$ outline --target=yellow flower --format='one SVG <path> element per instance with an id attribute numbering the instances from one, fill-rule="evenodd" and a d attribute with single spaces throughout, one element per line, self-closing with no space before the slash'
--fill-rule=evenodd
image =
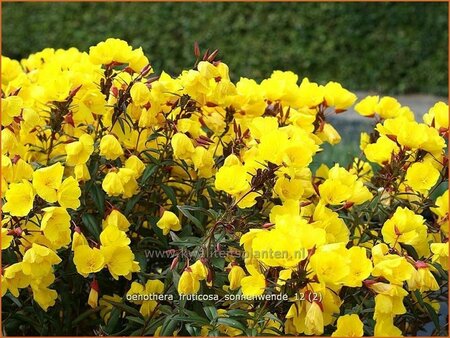
<path id="1" fill-rule="evenodd" d="M 101 317 L 106 324 L 107 324 L 111 315 L 111 311 L 115 308 L 114 305 L 107 301 L 112 301 L 120 303 L 122 301 L 122 297 L 116 294 L 111 295 L 113 296 L 108 295 L 104 295 L 100 298 L 99 303 L 100 308 L 101 306 L 100 315 Z"/>
<path id="2" fill-rule="evenodd" d="M 311 303 L 307 302 L 306 306 L 307 310 L 305 318 L 305 326 L 309 334 L 319 335 L 323 334 L 324 328 L 324 323 L 323 312 L 317 302 L 313 302 Z"/>
<path id="3" fill-rule="evenodd" d="M 87 245 L 81 245 L 74 248 L 74 263 L 78 272 L 85 277 L 86 277 L 91 273 L 99 272 L 105 265 L 105 258 L 101 250 L 95 248 L 91 248 Z"/>
<path id="4" fill-rule="evenodd" d="M 396 255 L 386 255 L 380 262 L 376 263 L 372 272 L 372 275 L 376 277 L 381 276 L 389 280 L 392 284 L 401 285 L 405 281 L 411 278 L 414 268 L 404 257 L 400 257 Z"/>
<path id="5" fill-rule="evenodd" d="M 433 262 L 438 262 L 446 271 L 448 268 L 449 246 L 448 243 L 433 243 L 430 245 L 430 249 L 433 254 L 432 259 Z"/>
<path id="6" fill-rule="evenodd" d="M 105 260 L 104 262 L 107 267 L 113 278 L 117 280 L 119 276 L 128 276 L 131 272 L 135 272 L 140 270 L 139 266 L 134 262 L 134 254 L 128 246 L 101 246 L 100 250 L 103 255 Z"/>
<path id="7" fill-rule="evenodd" d="M 266 282 L 264 275 L 257 271 L 255 267 L 251 265 L 248 265 L 247 268 L 250 274 L 250 276 L 243 277 L 241 280 L 241 286 L 243 295 L 250 297 L 261 295 L 265 292 Z"/>
<path id="8" fill-rule="evenodd" d="M 130 169 L 134 171 L 134 178 L 137 179 L 141 176 L 145 168 L 145 167 L 144 163 L 137 157 L 138 156 L 132 155 L 125 161 L 125 168 Z"/>
<path id="9" fill-rule="evenodd" d="M 77 181 L 87 181 L 91 179 L 90 174 L 86 164 L 82 164 L 80 165 L 76 165 L 74 168 L 74 174 Z"/>
<path id="10" fill-rule="evenodd" d="M 317 249 L 310 259 L 311 267 L 316 274 L 320 282 L 332 284 L 343 283 L 350 273 L 350 267 L 348 253 L 345 248 L 345 244 L 341 243 L 337 243 L 335 244 L 330 244 L 322 246 Z"/>
<path id="11" fill-rule="evenodd" d="M 435 203 L 437 207 L 433 208 L 431 208 L 432 212 L 439 216 L 441 218 L 445 218 L 447 215 L 449 211 L 449 192 L 447 189 L 442 195 L 437 198 Z"/>
<path id="12" fill-rule="evenodd" d="M 8 188 L 5 194 L 6 203 L 2 207 L 2 211 L 8 213 L 13 216 L 26 216 L 30 211 L 33 207 L 34 198 L 35 196 L 34 192 L 33 187 L 27 180 L 23 180 L 22 183 L 11 183 Z"/>
<path id="13" fill-rule="evenodd" d="M 1 250 L 4 250 L 10 247 L 12 241 L 14 237 L 8 234 L 9 232 L 10 231 L 6 228 L 1 227 Z"/>
<path id="14" fill-rule="evenodd" d="M 70 242 L 70 234 L 71 236 L 70 227 L 70 216 L 64 207 L 49 207 L 42 209 L 44 212 L 41 223 L 41 229 L 45 237 L 51 242 L 55 249 L 67 246 Z"/>
<path id="15" fill-rule="evenodd" d="M 171 231 L 177 231 L 181 230 L 181 224 L 178 218 L 173 212 L 165 210 L 161 218 L 157 223 L 158 228 L 162 229 L 163 230 L 163 234 L 166 235 Z"/>
<path id="16" fill-rule="evenodd" d="M 148 280 L 145 285 L 145 294 L 162 294 L 164 291 L 164 284 L 159 280 Z M 158 304 L 156 300 L 144 300 L 141 305 L 140 312 L 144 317 L 148 317 L 152 315 L 152 314 L 155 310 L 157 305 Z"/>
<path id="17" fill-rule="evenodd" d="M 379 101 L 379 96 L 367 96 L 357 104 L 355 106 L 355 111 L 359 113 L 360 115 L 370 117 L 374 115 L 375 113 L 375 109 Z"/>
<path id="18" fill-rule="evenodd" d="M 362 281 L 368 278 L 373 268 L 372 261 L 366 257 L 366 248 L 354 246 L 349 249 L 348 252 L 350 260 L 350 271 L 348 276 L 345 280 L 344 284 L 351 287 L 358 287 L 362 286 Z"/>
<path id="19" fill-rule="evenodd" d="M 280 176 L 277 180 L 274 187 L 274 192 L 280 197 L 282 201 L 289 199 L 294 200 L 300 200 L 303 194 L 304 190 L 302 180 L 296 179 L 289 179 L 284 176 Z"/>
<path id="20" fill-rule="evenodd" d="M 141 296 L 144 292 L 144 286 L 141 284 L 137 282 L 133 282 L 130 287 L 130 288 L 127 293 L 127 296 L 139 295 Z M 130 301 L 136 304 L 142 304 L 143 300 L 138 298 L 137 299 L 133 299 L 133 297 L 131 297 Z"/>
<path id="21" fill-rule="evenodd" d="M 103 190 L 109 195 L 107 196 L 118 196 L 124 193 L 125 191 L 123 186 L 122 181 L 117 172 L 109 172 L 105 177 L 103 180 L 102 185 Z"/>
<path id="22" fill-rule="evenodd" d="M 46 275 L 51 274 L 52 270 L 52 265 L 58 264 L 62 261 L 60 257 L 52 250 L 44 246 L 34 243 L 25 253 L 23 257 L 22 264 L 22 269 L 25 274 L 33 276 L 35 278 L 41 278 Z"/>
<path id="23" fill-rule="evenodd" d="M 138 184 L 135 178 L 135 171 L 132 169 L 124 168 L 120 168 L 117 174 L 117 175 L 120 179 L 124 190 L 123 195 L 124 198 L 128 198 L 131 197 L 137 193 L 138 189 Z"/>
<path id="24" fill-rule="evenodd" d="M 413 290 L 419 289 L 420 292 L 429 291 L 434 291 L 439 290 L 439 286 L 434 276 L 430 270 L 433 266 L 428 264 L 421 261 L 417 261 L 415 265 L 418 270 L 414 270 L 413 276 L 408 281 L 408 289 Z"/>
<path id="25" fill-rule="evenodd" d="M 199 280 L 203 280 L 207 279 L 208 273 L 208 268 L 199 260 L 197 260 L 194 264 L 190 265 L 192 272 L 196 277 Z"/>
<path id="26" fill-rule="evenodd" d="M 379 102 L 375 108 L 375 112 L 380 115 L 383 119 L 393 118 L 397 116 L 399 111 L 401 107 L 400 103 L 394 98 L 392 97 L 386 96 L 382 98 L 381 98 Z"/>
<path id="27" fill-rule="evenodd" d="M 449 108 L 447 104 L 443 102 L 438 102 L 431 108 L 430 108 L 429 112 L 423 116 L 424 122 L 431 126 L 432 124 L 437 130 L 444 129 L 449 129 Z"/>
<path id="28" fill-rule="evenodd" d="M 109 134 L 104 136 L 103 136 L 100 142 L 100 155 L 105 157 L 106 159 L 110 160 L 114 160 L 123 155 L 124 153 L 119 141 L 117 140 L 115 136 Z"/>
<path id="29" fill-rule="evenodd" d="M 100 239 L 101 245 L 105 247 L 110 246 L 125 247 L 129 245 L 130 243 L 130 239 L 126 234 L 124 231 L 119 230 L 119 228 L 113 225 L 108 225 L 110 226 L 105 227 L 101 233 L 100 235 Z"/>
<path id="30" fill-rule="evenodd" d="M 18 182 L 24 179 L 29 180 L 33 179 L 32 178 L 33 173 L 33 169 L 30 164 L 29 164 L 22 159 L 19 159 L 13 166 L 13 180 L 14 182 Z"/>
<path id="31" fill-rule="evenodd" d="M 115 226 L 120 230 L 123 231 L 127 231 L 130 225 L 130 223 L 124 215 L 116 209 L 115 209 L 111 211 L 111 212 L 102 223 L 103 229 L 104 229 L 110 225 Z"/>
<path id="32" fill-rule="evenodd" d="M 142 72 L 143 68 L 149 65 L 149 61 L 147 57 L 145 56 L 141 47 L 138 48 L 132 51 L 131 56 L 129 62 L 129 66 L 133 71 L 138 72 Z M 149 74 L 153 73 L 150 70 L 148 74 Z"/>
<path id="33" fill-rule="evenodd" d="M 326 102 L 328 106 L 332 106 L 338 111 L 346 110 L 348 108 L 355 102 L 357 98 L 356 95 L 345 89 L 338 83 L 330 81 L 326 84 L 324 88 L 324 97 Z"/>
<path id="34" fill-rule="evenodd" d="M 113 38 L 108 38 L 107 40 L 99 43 L 95 46 L 90 47 L 89 52 L 89 57 L 90 61 L 94 64 L 104 64 L 106 65 L 112 63 L 113 61 L 121 63 L 128 63 L 133 56 L 132 51 L 132 47 L 125 41 L 119 39 Z"/>
<path id="35" fill-rule="evenodd" d="M 146 84 L 142 82 L 136 82 L 131 88 L 130 93 L 133 103 L 139 106 L 142 106 L 146 104 L 150 99 L 150 91 Z"/>
<path id="36" fill-rule="evenodd" d="M 65 208 L 76 209 L 81 205 L 79 199 L 81 195 L 81 190 L 78 183 L 76 179 L 70 176 L 64 180 L 58 190 L 57 189 L 58 202 L 61 206 Z"/>
<path id="37" fill-rule="evenodd" d="M 230 290 L 234 290 L 238 289 L 241 285 L 241 281 L 246 275 L 245 271 L 239 266 L 237 265 L 233 265 L 228 275 L 228 279 L 230 283 Z"/>
<path id="38" fill-rule="evenodd" d="M 174 157 L 182 160 L 186 160 L 191 158 L 195 151 L 195 149 L 192 142 L 185 134 L 181 133 L 176 133 L 172 138 L 171 140 L 171 144 L 173 149 L 174 155 Z"/>
<path id="39" fill-rule="evenodd" d="M 438 170 L 428 161 L 414 163 L 407 169 L 406 176 L 406 182 L 409 186 L 415 190 L 429 190 L 435 185 L 439 178 L 440 174 Z"/>
<path id="40" fill-rule="evenodd" d="M 78 119 L 82 121 L 90 121 L 92 118 L 92 113 L 99 115 L 104 115 L 106 111 L 106 103 L 105 96 L 101 92 L 99 88 L 95 87 L 91 88 L 85 87 L 78 91 L 74 99 L 77 105 L 74 111 L 74 116 Z"/>
<path id="41" fill-rule="evenodd" d="M 186 295 L 195 294 L 199 291 L 200 287 L 200 283 L 198 278 L 192 271 L 189 267 L 185 269 L 180 277 L 178 285 L 178 293 L 181 295 Z"/>
<path id="42" fill-rule="evenodd" d="M 5 268 L 2 275 L 2 295 L 3 293 L 3 285 L 4 283 L 13 296 L 19 297 L 19 290 L 17 289 L 25 288 L 29 285 L 31 281 L 31 277 L 23 272 L 23 262 L 18 262 L 20 263 L 15 263 Z"/>
<path id="43" fill-rule="evenodd" d="M 326 204 L 335 205 L 341 204 L 350 198 L 352 193 L 351 187 L 339 180 L 327 179 L 324 183 L 319 186 L 319 191 L 321 200 L 323 200 Z"/>
<path id="44" fill-rule="evenodd" d="M 242 192 L 246 191 L 250 189 L 250 185 L 247 179 L 248 174 L 246 168 L 240 164 L 236 165 L 227 166 L 225 165 L 220 168 L 216 174 L 215 179 L 215 188 L 218 190 L 222 190 L 232 195 L 236 195 Z"/>
<path id="45" fill-rule="evenodd" d="M 94 149 L 94 142 L 92 138 L 89 134 L 84 134 L 80 136 L 78 141 L 73 142 L 66 145 L 65 148 L 67 154 L 66 163 L 67 165 L 72 166 L 83 164 L 87 162 Z"/>
<path id="46" fill-rule="evenodd" d="M 73 234 L 71 246 L 72 251 L 74 251 L 75 248 L 82 245 L 88 245 L 88 242 L 84 235 L 81 233 L 79 229 L 78 230 L 76 229 Z"/>
<path id="47" fill-rule="evenodd" d="M 337 131 L 332 125 L 328 123 L 324 123 L 322 131 L 317 134 L 317 135 L 321 140 L 329 143 L 333 145 L 340 143 L 341 139 L 340 135 Z"/>
<path id="48" fill-rule="evenodd" d="M 402 336 L 402 331 L 394 325 L 393 321 L 394 317 L 392 314 L 385 314 L 378 316 L 378 317 L 375 324 L 374 331 L 374 336 L 387 337 L 398 337 Z"/>
<path id="49" fill-rule="evenodd" d="M 98 305 L 99 288 L 98 283 L 95 279 L 93 282 L 91 282 L 90 290 L 88 298 L 88 305 L 92 308 L 96 308 Z"/>
<path id="50" fill-rule="evenodd" d="M 53 203 L 57 201 L 57 190 L 60 188 L 63 175 L 64 169 L 60 162 L 56 162 L 54 165 L 36 170 L 33 174 L 33 186 L 39 196 L 49 203 Z"/>
<path id="51" fill-rule="evenodd" d="M 55 303 L 58 296 L 58 293 L 54 290 L 52 290 L 46 287 L 42 288 L 32 288 L 33 292 L 33 298 L 39 305 L 44 311 L 47 311 L 48 307 L 53 306 Z"/>
<path id="52" fill-rule="evenodd" d="M 315 107 L 322 103 L 324 98 L 324 87 L 320 86 L 316 83 L 310 82 L 308 78 L 304 78 L 301 83 L 299 87 L 298 94 L 298 99 L 297 103 L 299 107 Z"/>
<path id="53" fill-rule="evenodd" d="M 214 172 L 212 172 L 214 164 L 214 160 L 211 152 L 205 149 L 204 147 L 199 146 L 197 147 L 196 147 L 193 155 L 192 156 L 192 160 L 196 169 L 197 169 L 200 177 L 208 178 L 212 176 Z"/>
<path id="54" fill-rule="evenodd" d="M 398 207 L 392 217 L 385 222 L 382 228 L 383 241 L 392 245 L 396 242 L 412 245 L 416 245 L 426 241 L 427 231 L 427 227 L 424 223 L 424 219 L 421 215 L 417 215 L 411 210 L 407 208 Z"/>
<path id="55" fill-rule="evenodd" d="M 2 114 L 1 115 L 1 122 L 2 126 L 7 126 L 11 124 L 14 120 L 14 118 L 20 115 L 22 111 L 23 105 L 23 100 L 21 97 L 17 96 L 9 96 L 1 99 Z"/>
<path id="56" fill-rule="evenodd" d="M 356 314 L 347 314 L 349 315 L 340 316 L 337 321 L 337 326 L 336 330 L 332 333 L 331 337 L 362 337 L 364 333 L 363 328 L 363 324 L 358 315 Z"/>
<path id="57" fill-rule="evenodd" d="M 392 153 L 398 153 L 399 149 L 398 145 L 387 137 L 383 135 L 383 136 L 379 137 L 375 143 L 369 144 L 364 148 L 364 153 L 369 161 L 374 162 L 379 164 L 383 164 L 386 162 L 390 162 Z"/>

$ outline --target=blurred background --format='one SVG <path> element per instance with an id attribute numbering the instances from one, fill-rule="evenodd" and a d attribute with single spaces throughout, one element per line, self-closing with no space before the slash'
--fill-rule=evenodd
<path id="1" fill-rule="evenodd" d="M 202 50 L 219 48 L 221 59 L 230 66 L 232 80 L 237 80 L 242 76 L 260 80 L 271 75 L 273 70 L 291 70 L 316 82 L 338 81 L 362 98 L 369 93 L 396 96 L 403 105 L 408 105 L 421 117 L 438 99 L 447 101 L 448 85 L 448 3 L 232 3 L 2 3 L 2 54 L 18 60 L 47 47 L 60 48 L 76 47 L 83 51 L 109 37 L 125 39 L 134 47 L 142 46 L 158 74 L 162 69 L 174 76 L 194 64 L 193 45 L 197 40 Z M 330 162 L 358 149 L 360 130 L 370 129 L 371 121 L 359 117 L 350 111 L 337 117 L 335 123 L 345 142 L 333 149 L 324 160 Z"/>

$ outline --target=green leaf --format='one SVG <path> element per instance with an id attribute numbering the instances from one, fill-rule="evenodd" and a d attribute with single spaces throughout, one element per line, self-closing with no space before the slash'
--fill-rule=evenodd
<path id="1" fill-rule="evenodd" d="M 219 317 L 217 321 L 218 324 L 222 324 L 227 326 L 241 330 L 244 332 L 247 328 L 240 322 L 234 319 L 223 317 Z"/>
<path id="2" fill-rule="evenodd" d="M 210 322 L 206 319 L 201 317 L 196 314 L 195 316 L 190 315 L 184 316 L 179 316 L 176 318 L 180 321 L 182 321 L 192 323 L 196 323 L 202 325 L 208 325 L 209 323 Z"/>
<path id="3" fill-rule="evenodd" d="M 22 306 L 22 304 L 19 299 L 15 297 L 15 296 L 8 292 L 5 296 L 12 300 L 20 309 Z"/>
<path id="4" fill-rule="evenodd" d="M 167 316 L 163 323 L 162 328 L 161 326 L 160 336 L 164 337 L 165 336 L 173 336 L 173 334 L 177 326 L 179 321 L 178 320 L 177 315 L 171 315 Z"/>
<path id="5" fill-rule="evenodd" d="M 145 184 L 150 177 L 155 173 L 158 168 L 158 165 L 153 164 L 149 164 L 144 171 L 141 177 L 141 184 Z"/>
<path id="6" fill-rule="evenodd" d="M 200 332 L 198 328 L 193 326 L 189 323 L 185 325 L 186 330 L 188 331 L 189 335 L 194 337 L 199 336 L 200 336 Z"/>
<path id="7" fill-rule="evenodd" d="M 110 335 L 112 335 L 119 321 L 121 315 L 121 311 L 118 310 L 120 309 L 114 308 L 113 308 L 110 315 L 108 322 L 104 328 L 104 331 Z"/>
<path id="8" fill-rule="evenodd" d="M 132 307 L 122 303 L 116 302 L 111 300 L 105 299 L 105 301 L 111 304 L 118 309 L 137 317 L 142 318 L 143 318 L 142 314 L 136 309 Z"/>
<path id="9" fill-rule="evenodd" d="M 177 206 L 178 202 L 176 196 L 176 195 L 172 187 L 162 184 L 160 186 L 162 190 L 163 190 L 174 206 Z"/>
<path id="10" fill-rule="evenodd" d="M 180 247 L 186 247 L 197 246 L 201 244 L 202 240 L 201 238 L 190 236 L 186 236 L 188 237 L 178 238 L 175 240 L 170 242 L 169 244 Z"/>
<path id="11" fill-rule="evenodd" d="M 218 314 L 217 309 L 213 306 L 207 306 L 203 308 L 203 309 L 207 317 L 210 321 L 216 320 L 218 318 Z"/>
<path id="12" fill-rule="evenodd" d="M 92 309 L 89 309 L 81 314 L 76 318 L 72 321 L 72 328 L 76 327 L 79 323 L 93 314 L 101 310 L 100 306 L 96 308 Z"/>
<path id="13" fill-rule="evenodd" d="M 178 205 L 177 207 L 185 217 L 189 219 L 201 232 L 205 232 L 204 231 L 203 227 L 200 221 L 191 214 L 189 210 L 192 210 L 190 206 L 180 206 Z"/>
<path id="14" fill-rule="evenodd" d="M 228 311 L 227 310 L 227 315 L 231 317 L 237 317 L 250 318 L 250 317 L 247 311 L 239 309 L 233 309 Z"/>
<path id="15" fill-rule="evenodd" d="M 410 256 L 416 260 L 420 259 L 419 258 L 419 256 L 416 251 L 414 247 L 410 245 L 404 244 L 402 245 Z"/>
<path id="16" fill-rule="evenodd" d="M 439 331 L 440 329 L 440 325 L 438 316 L 433 308 L 430 304 L 426 303 L 424 303 L 424 305 L 427 311 L 430 316 L 430 317 L 434 324 L 436 329 Z"/>
<path id="17" fill-rule="evenodd" d="M 211 260 L 212 265 L 217 268 L 221 271 L 223 271 L 225 267 L 225 260 L 224 258 L 216 257 L 212 257 Z"/>
<path id="18" fill-rule="evenodd" d="M 87 213 L 83 213 L 82 218 L 83 224 L 84 224 L 91 235 L 94 236 L 97 241 L 99 240 L 100 233 L 100 229 L 99 222 L 98 224 L 96 217 L 91 214 Z"/>
<path id="19" fill-rule="evenodd" d="M 133 322 L 137 323 L 141 325 L 145 325 L 145 320 L 143 318 L 132 316 L 127 316 L 126 319 Z"/>
<path id="20" fill-rule="evenodd" d="M 124 212 L 127 217 L 133 209 L 134 207 L 137 203 L 141 199 L 142 195 L 143 194 L 139 193 L 128 200 L 127 204 L 126 204 Z"/>
<path id="21" fill-rule="evenodd" d="M 105 204 L 105 194 L 103 190 L 97 185 L 93 184 L 89 192 L 95 204 L 98 209 L 100 214 L 102 215 L 104 214 Z"/>

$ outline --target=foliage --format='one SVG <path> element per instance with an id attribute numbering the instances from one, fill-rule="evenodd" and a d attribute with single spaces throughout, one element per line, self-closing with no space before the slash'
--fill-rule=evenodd
<path id="1" fill-rule="evenodd" d="M 330 116 L 342 114 L 357 101 L 357 96 L 333 81 L 320 85 L 288 71 L 276 71 L 260 83 L 246 77 L 232 83 L 227 64 L 216 60 L 218 51 L 202 51 L 194 46 L 195 65 L 174 78 L 163 72 L 156 76 L 141 48 L 132 48 L 126 41 L 110 38 L 90 48 L 88 53 L 48 48 L 19 62 L 2 56 L 2 313 L 4 333 L 10 335 L 253 335 L 291 335 L 378 336 L 416 335 L 426 325 L 433 325 L 432 334 L 447 334 L 448 326 L 440 320 L 440 304 L 448 300 L 448 190 L 436 196 L 436 192 L 448 183 L 448 159 L 445 153 L 448 131 L 448 105 L 438 101 L 420 122 L 415 121 L 413 112 L 391 97 L 370 96 L 358 101 L 354 109 L 374 122 L 373 132 L 361 134 L 361 154 L 350 161 L 330 167 L 318 161 L 316 155 L 339 143 L 342 138 L 329 122 Z"/>
<path id="2" fill-rule="evenodd" d="M 373 90 L 383 93 L 421 92 L 447 96 L 448 21 L 447 16 L 448 3 L 219 3 L 125 3 L 3 3 L 3 54 L 18 59 L 50 45 L 59 48 L 68 48 L 74 46 L 82 50 L 110 36 L 117 36 L 150 52 L 154 59 L 154 68 L 159 72 L 163 70 L 174 75 L 190 67 L 191 46 L 196 40 L 202 45 L 220 49 L 224 59 L 232 71 L 231 77 L 235 82 L 242 76 L 254 78 L 259 81 L 269 76 L 273 70 L 291 70 L 298 74 L 324 82 L 330 80 L 346 83 L 348 87 L 357 90 Z"/>

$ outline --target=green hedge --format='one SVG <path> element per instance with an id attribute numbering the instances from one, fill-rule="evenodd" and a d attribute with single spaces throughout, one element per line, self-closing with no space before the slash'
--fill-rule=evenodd
<path id="1" fill-rule="evenodd" d="M 135 46 L 142 46 L 158 72 L 161 68 L 173 74 L 193 64 L 193 42 L 198 39 L 201 48 L 219 48 L 224 61 L 228 63 L 234 77 L 245 76 L 261 79 L 269 75 L 273 69 L 288 69 L 317 81 L 336 80 L 355 90 L 375 90 L 385 93 L 421 92 L 447 95 L 447 56 L 448 52 L 447 3 L 442 3 L 3 3 L 3 54 L 15 58 L 20 58 L 46 47 L 63 47 L 76 46 L 83 50 L 108 37 L 118 37 L 126 40 Z"/>

